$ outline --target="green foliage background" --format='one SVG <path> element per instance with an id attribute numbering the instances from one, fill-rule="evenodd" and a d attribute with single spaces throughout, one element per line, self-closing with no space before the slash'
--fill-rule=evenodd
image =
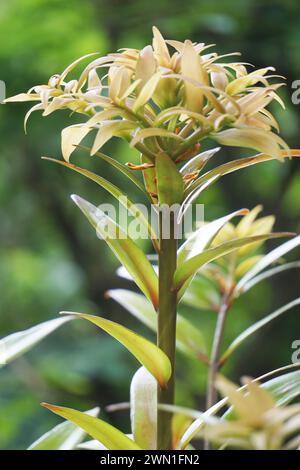
<path id="1" fill-rule="evenodd" d="M 61 113 L 42 120 L 36 113 L 29 122 L 29 132 L 26 137 L 21 126 L 26 105 L 0 106 L 0 215 L 1 219 L 0 242 L 0 337 L 56 316 L 59 310 L 73 310 L 105 315 L 145 333 L 144 329 L 123 310 L 103 297 L 108 288 L 130 287 L 115 275 L 116 263 L 106 246 L 98 240 L 80 213 L 70 201 L 69 194 L 75 192 L 97 204 L 110 200 L 106 194 L 79 176 L 40 160 L 41 155 L 60 157 L 60 130 L 73 118 Z M 8 95 L 25 90 L 35 84 L 44 83 L 51 74 L 58 73 L 75 58 L 90 52 L 104 53 L 122 47 L 140 47 L 151 40 L 151 25 L 156 24 L 165 36 L 182 40 L 186 38 L 217 44 L 219 52 L 241 51 L 244 59 L 258 66 L 275 65 L 279 74 L 286 75 L 288 86 L 281 93 L 288 106 L 284 112 L 277 107 L 276 114 L 281 123 L 283 136 L 292 147 L 299 147 L 300 107 L 291 103 L 291 83 L 300 77 L 300 30 L 299 25 L 300 5 L 298 0 L 208 0 L 151 0 L 88 0 L 84 2 L 77 0 L 11 0 L 0 4 L 0 79 L 6 81 Z M 90 326 L 78 321 L 64 327 L 47 339 L 32 352 L 0 371 L 0 448 L 25 448 L 37 437 L 58 422 L 57 418 L 38 405 L 41 400 L 85 410 L 98 403 L 110 421 L 128 431 L 128 411 L 107 414 L 105 405 L 128 400 L 129 382 L 137 364 L 121 346 Z M 206 193 L 204 200 L 207 220 L 236 209 L 264 203 L 264 214 L 275 213 L 277 217 L 276 229 L 300 231 L 300 169 L 298 161 L 269 163 L 228 176 Z M 228 365 L 227 372 L 235 380 L 243 374 L 256 375 L 290 362 L 292 341 L 299 338 L 299 310 L 288 314 L 249 341 Z M 299 274 L 294 271 L 259 286 L 238 302 L 227 324 L 227 340 L 231 339 L 252 321 L 299 295 Z M 205 379 L 205 369 L 178 356 L 179 385 L 177 403 L 201 408 Z M 89 166 L 122 186 L 124 182 L 101 162 L 78 153 L 72 160 Z M 185 314 L 210 334 L 215 320 L 214 314 L 188 309 Z M 126 161 L 135 158 L 123 143 L 118 141 L 104 149 L 113 156 Z M 221 161 L 238 154 L 236 150 L 216 157 Z M 299 259 L 299 250 L 292 255 Z"/>

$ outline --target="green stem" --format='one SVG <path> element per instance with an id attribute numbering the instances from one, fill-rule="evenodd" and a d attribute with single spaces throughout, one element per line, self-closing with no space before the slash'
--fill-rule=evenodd
<path id="1" fill-rule="evenodd" d="M 166 389 L 159 389 L 158 394 L 158 404 L 174 405 L 175 373 L 176 325 L 177 294 L 173 289 L 173 279 L 176 268 L 177 254 L 177 242 L 175 234 L 174 219 L 174 214 L 170 214 L 170 236 L 168 239 L 164 237 L 162 226 L 166 223 L 165 216 L 161 211 L 160 216 L 160 241 L 159 264 L 159 301 L 158 324 L 157 343 L 159 348 L 167 355 L 170 360 L 172 368 L 172 374 Z M 172 414 L 166 412 L 162 410 L 158 409 L 158 420 L 157 427 L 158 431 L 157 444 L 159 450 L 167 450 L 172 448 L 172 432 L 171 428 Z"/>
<path id="2" fill-rule="evenodd" d="M 217 399 L 216 381 L 219 370 L 219 362 L 222 343 L 225 326 L 227 315 L 230 305 L 230 297 L 231 293 L 228 292 L 224 294 L 220 308 L 218 314 L 214 337 L 209 368 L 208 382 L 206 400 L 206 409 L 208 409 L 216 403 Z M 207 451 L 209 449 L 209 445 L 208 441 L 205 441 L 204 446 Z"/>

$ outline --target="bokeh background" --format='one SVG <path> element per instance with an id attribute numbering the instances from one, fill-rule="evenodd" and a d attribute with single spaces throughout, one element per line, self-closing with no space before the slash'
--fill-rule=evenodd
<path id="1" fill-rule="evenodd" d="M 29 105 L 0 105 L 0 215 L 1 219 L 0 240 L 0 337 L 55 317 L 60 310 L 72 310 L 100 314 L 124 323 L 151 338 L 151 334 L 117 305 L 103 297 L 108 288 L 129 286 L 114 273 L 118 265 L 103 242 L 98 240 L 82 215 L 70 201 L 69 194 L 75 192 L 95 203 L 110 201 L 105 192 L 81 177 L 41 160 L 41 154 L 60 158 L 60 131 L 71 119 L 68 114 L 59 113 L 43 120 L 36 112 L 31 119 L 27 137 L 23 131 L 23 116 Z M 6 81 L 8 95 L 26 90 L 33 85 L 46 82 L 48 77 L 63 70 L 73 59 L 90 52 L 106 53 L 121 47 L 142 47 L 151 40 L 151 27 L 156 24 L 166 37 L 182 40 L 189 38 L 199 42 L 216 43 L 219 53 L 241 51 L 245 60 L 259 66 L 274 65 L 279 73 L 287 77 L 287 87 L 280 93 L 288 105 L 285 112 L 277 106 L 274 111 L 281 124 L 283 137 L 294 147 L 300 146 L 300 107 L 291 103 L 291 83 L 300 77 L 300 4 L 298 0 L 207 0 L 126 0 L 68 0 L 11 0 L 0 4 L 0 79 Z M 128 401 L 129 382 L 138 365 L 121 346 L 91 326 L 79 321 L 63 327 L 38 345 L 34 350 L 0 371 L 0 449 L 26 448 L 31 442 L 58 422 L 58 418 L 39 406 L 42 400 L 84 410 L 100 404 L 106 419 L 128 432 L 128 411 L 109 413 L 104 408 L 111 403 Z M 277 162 L 261 165 L 226 177 L 206 193 L 204 200 L 207 220 L 236 209 L 264 203 L 264 214 L 276 213 L 276 229 L 300 231 L 300 163 L 296 160 L 281 164 Z M 243 373 L 255 376 L 290 362 L 292 341 L 299 338 L 299 310 L 294 310 L 248 341 L 228 364 L 227 373 L 236 381 Z M 299 295 L 299 273 L 292 271 L 256 288 L 237 303 L 228 321 L 226 335 L 228 341 L 254 320 Z M 179 381 L 177 403 L 202 408 L 206 369 L 179 356 Z M 124 182 L 100 161 L 77 153 L 72 161 L 82 162 L 124 187 Z M 186 309 L 186 315 L 210 334 L 215 320 L 212 313 Z M 105 152 L 126 161 L 132 158 L 127 148 L 120 140 L 106 146 Z M 236 151 L 231 154 L 223 152 L 218 161 L 237 155 Z M 300 252 L 293 251 L 293 259 L 299 259 Z"/>

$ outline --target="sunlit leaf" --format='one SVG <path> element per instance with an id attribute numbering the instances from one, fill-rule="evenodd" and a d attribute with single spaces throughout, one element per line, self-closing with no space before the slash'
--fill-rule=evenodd
<path id="1" fill-rule="evenodd" d="M 78 427 L 74 424 L 68 421 L 60 424 L 56 426 L 52 429 L 43 435 L 32 444 L 30 446 L 27 450 L 70 450 L 74 449 L 81 443 L 85 436 L 85 431 Z M 99 413 L 100 409 L 99 408 L 95 408 L 84 413 L 96 417 Z"/>
<path id="2" fill-rule="evenodd" d="M 277 160 L 277 157 L 264 154 L 259 154 L 254 156 L 242 158 L 240 159 L 231 161 L 224 164 L 216 167 L 198 178 L 186 191 L 186 195 L 190 193 L 197 187 L 215 175 L 224 175 L 229 174 L 237 170 L 241 169 L 260 163 L 273 160 Z M 300 157 L 300 150 L 295 149 L 291 149 L 288 151 L 284 150 L 280 152 L 280 158 Z"/>
<path id="3" fill-rule="evenodd" d="M 93 181 L 110 193 L 113 196 L 127 209 L 130 214 L 134 216 L 136 220 L 140 222 L 146 229 L 151 239 L 155 245 L 158 250 L 157 237 L 147 219 L 141 210 L 129 199 L 127 195 L 111 182 L 96 174 L 88 170 L 79 167 L 73 164 L 47 157 L 43 157 L 43 159 L 57 163 L 74 171 L 84 176 Z"/>
<path id="4" fill-rule="evenodd" d="M 171 366 L 168 357 L 155 345 L 146 339 L 123 326 L 117 323 L 111 321 L 104 318 L 83 313 L 69 312 L 62 312 L 60 313 L 76 316 L 91 322 L 112 336 L 131 352 L 134 356 L 157 380 L 162 387 L 165 387 L 171 375 Z"/>
<path id="5" fill-rule="evenodd" d="M 101 152 L 96 152 L 95 155 L 96 156 L 102 159 L 115 168 L 120 172 L 123 174 L 130 180 L 145 194 L 146 194 L 144 187 L 140 180 L 134 175 L 132 171 L 128 169 L 128 167 L 124 165 L 117 160 L 109 156 L 108 156 Z M 78 147 L 83 150 L 89 153 L 91 152 L 91 148 L 80 145 Z"/>
<path id="6" fill-rule="evenodd" d="M 41 404 L 54 413 L 70 421 L 84 430 L 85 432 L 105 446 L 109 450 L 141 450 L 141 448 L 133 441 L 120 431 L 111 425 L 101 420 L 70 408 L 62 407 L 45 403 Z"/>
<path id="7" fill-rule="evenodd" d="M 158 305 L 158 282 L 157 275 L 152 266 L 143 252 L 123 231 L 115 222 L 102 211 L 93 205 L 78 196 L 73 195 L 72 199 L 84 214 L 100 236 L 104 239 L 119 260 L 129 272 L 138 286 L 152 302 L 156 309 Z"/>
<path id="8" fill-rule="evenodd" d="M 143 295 L 130 291 L 121 289 L 108 290 L 107 295 L 118 303 L 153 331 L 157 332 L 157 314 L 151 304 Z M 206 361 L 206 355 L 207 351 L 204 338 L 199 328 L 194 326 L 190 321 L 178 314 L 177 315 L 177 321 L 176 342 L 178 349 L 190 357 Z"/>
<path id="9" fill-rule="evenodd" d="M 244 215 L 248 213 L 248 209 L 242 209 L 231 213 L 228 215 L 215 220 L 209 223 L 204 224 L 189 237 L 181 246 L 178 251 L 178 265 L 180 266 L 185 260 L 190 258 L 203 252 L 204 249 L 210 244 L 213 239 L 225 224 L 235 217 Z"/>
<path id="10" fill-rule="evenodd" d="M 181 289 L 183 285 L 186 285 L 187 281 L 192 278 L 201 267 L 214 260 L 230 253 L 248 244 L 263 240 L 264 240 L 292 235 L 289 233 L 280 232 L 278 233 L 274 233 L 236 239 L 206 250 L 199 254 L 187 260 L 177 268 L 174 278 L 174 286 L 177 291 Z"/>
<path id="11" fill-rule="evenodd" d="M 26 330 L 14 333 L 0 340 L 0 365 L 4 365 L 7 364 L 28 351 L 43 339 L 63 324 L 72 319 L 72 317 L 59 318 L 44 322 L 37 325 Z"/>

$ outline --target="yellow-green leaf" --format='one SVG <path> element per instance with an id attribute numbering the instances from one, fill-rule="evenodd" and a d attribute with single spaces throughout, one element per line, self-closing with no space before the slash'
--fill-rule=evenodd
<path id="1" fill-rule="evenodd" d="M 116 428 L 104 421 L 73 409 L 44 403 L 41 404 L 43 406 L 58 415 L 70 421 L 81 428 L 92 437 L 100 442 L 109 450 L 142 450 L 137 444 Z"/>
<path id="2" fill-rule="evenodd" d="M 111 321 L 104 318 L 83 313 L 69 312 L 60 312 L 69 315 L 76 315 L 91 322 L 112 336 L 130 351 L 136 358 L 157 380 L 161 387 L 166 387 L 166 386 L 171 374 L 171 365 L 167 355 L 155 345 L 148 340 L 117 323 Z"/>

